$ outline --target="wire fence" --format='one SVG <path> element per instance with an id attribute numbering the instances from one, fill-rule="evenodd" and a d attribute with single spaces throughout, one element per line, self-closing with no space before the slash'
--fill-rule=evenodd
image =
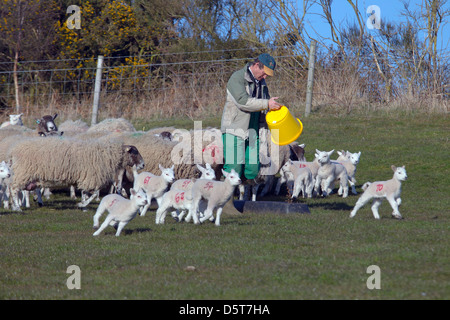
<path id="1" fill-rule="evenodd" d="M 151 101 L 153 106 L 170 106 L 173 110 L 169 114 L 190 114 L 197 109 L 217 112 L 223 105 L 226 84 L 232 72 L 241 68 L 253 58 L 244 58 L 165 62 L 152 63 L 154 56 L 105 58 L 102 70 L 101 89 L 102 101 L 113 101 L 117 103 L 119 97 L 123 104 L 145 104 Z M 431 98 L 443 111 L 447 111 L 450 94 L 450 55 L 440 55 L 439 65 L 434 69 L 424 61 L 419 72 L 412 73 L 418 62 L 410 58 L 397 61 L 388 60 L 378 57 L 376 62 L 371 56 L 360 58 L 357 62 L 345 63 L 317 57 L 313 97 L 315 106 L 327 105 L 351 111 L 355 107 L 387 104 L 406 96 L 420 100 Z M 63 104 L 72 101 L 80 103 L 90 101 L 93 95 L 97 70 L 96 63 L 93 58 L 82 60 L 49 60 L 20 62 L 16 76 L 20 103 L 24 106 L 49 106 L 56 103 Z M 301 110 L 306 96 L 307 64 L 294 55 L 277 55 L 276 77 L 269 79 L 272 96 L 281 96 L 284 103 Z M 12 63 L 0 63 L 0 95 L 0 108 L 10 111 L 15 104 L 16 90 Z M 57 67 L 61 64 L 75 67 Z M 168 110 L 155 108 L 161 113 Z"/>

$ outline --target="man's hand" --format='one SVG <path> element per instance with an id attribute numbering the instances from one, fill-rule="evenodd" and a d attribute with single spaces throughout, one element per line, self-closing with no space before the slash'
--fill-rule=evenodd
<path id="1" fill-rule="evenodd" d="M 269 99 L 269 104 L 268 102 L 269 109 L 270 111 L 275 110 L 279 110 L 282 105 L 275 101 L 275 100 L 279 98 L 280 97 L 273 97 Z"/>

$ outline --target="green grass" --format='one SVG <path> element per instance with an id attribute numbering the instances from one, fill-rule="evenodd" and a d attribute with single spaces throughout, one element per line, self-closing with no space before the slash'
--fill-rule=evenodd
<path id="1" fill-rule="evenodd" d="M 108 228 L 98 237 L 93 237 L 92 220 L 96 204 L 91 205 L 87 213 L 73 209 L 76 202 L 69 199 L 68 192 L 56 192 L 42 209 L 33 204 L 31 208 L 17 214 L 0 208 L 0 299 L 446 299 L 450 299 L 449 230 L 449 122 L 446 116 L 394 116 L 369 115 L 345 117 L 321 117 L 316 115 L 302 119 L 304 131 L 299 141 L 306 144 L 306 159 L 312 160 L 315 149 L 362 151 L 361 161 L 357 169 L 358 192 L 365 181 L 383 180 L 392 178 L 391 164 L 406 165 L 408 180 L 403 183 L 401 212 L 405 220 L 398 221 L 390 217 L 392 210 L 386 201 L 380 208 L 381 220 L 375 221 L 368 205 L 362 208 L 352 220 L 348 216 L 358 197 L 351 194 L 346 200 L 334 194 L 327 198 L 299 200 L 309 206 L 311 214 L 246 213 L 238 216 L 224 213 L 220 228 L 209 222 L 199 226 L 172 221 L 168 216 L 165 225 L 155 225 L 153 209 L 144 217 L 137 217 L 127 225 L 118 239 L 113 228 Z M 68 290 L 66 268 L 77 264 L 81 270 L 81 290 Z M 369 275 L 366 271 L 371 264 L 381 268 L 381 290 L 369 290 L 366 285 Z M 177 120 L 177 127 L 191 128 L 193 122 Z M 219 119 L 212 119 L 208 125 L 218 125 Z M 270 197 L 274 200 L 287 201 L 284 197 Z M 186 270 L 187 266 L 194 266 L 195 270 Z"/>

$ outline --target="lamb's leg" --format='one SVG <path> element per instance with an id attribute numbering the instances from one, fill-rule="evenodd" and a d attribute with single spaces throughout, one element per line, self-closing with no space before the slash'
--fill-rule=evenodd
<path id="1" fill-rule="evenodd" d="M 218 208 L 217 209 L 215 223 L 216 226 L 220 226 L 220 220 L 223 207 L 220 207 Z"/>
<path id="2" fill-rule="evenodd" d="M 333 177 L 332 177 L 325 179 L 322 192 L 324 197 L 325 197 L 329 194 L 331 194 L 332 189 L 331 191 L 330 187 L 334 181 Z"/>
<path id="3" fill-rule="evenodd" d="M 239 200 L 244 200 L 245 186 L 241 184 L 240 184 L 238 188 L 239 188 Z"/>
<path id="4" fill-rule="evenodd" d="M 382 203 L 382 199 L 375 199 L 373 202 L 371 209 L 375 219 L 380 219 L 379 213 L 378 212 L 378 208 L 381 204 Z"/>
<path id="5" fill-rule="evenodd" d="M 298 182 L 297 181 L 294 183 L 293 192 L 291 197 L 292 199 L 294 198 L 298 198 L 300 191 L 301 188 Z"/>
<path id="6" fill-rule="evenodd" d="M 200 218 L 200 222 L 202 223 L 210 218 L 213 214 L 213 207 L 208 206 L 208 207 L 205 211 L 205 213 L 204 217 Z"/>
<path id="7" fill-rule="evenodd" d="M 151 203 L 151 197 L 150 200 L 148 204 L 147 204 L 143 207 L 142 208 L 140 212 L 140 216 L 145 216 L 146 213 Z"/>
<path id="8" fill-rule="evenodd" d="M 350 217 L 351 218 L 352 218 L 356 215 L 357 211 L 369 201 L 372 197 L 366 193 L 363 193 L 356 203 L 355 206 L 351 212 Z"/>
<path id="9" fill-rule="evenodd" d="M 398 209 L 398 204 L 395 198 L 390 197 L 386 199 L 389 201 L 389 202 L 393 210 L 392 216 L 397 219 L 402 219 L 402 217 Z"/>
<path id="10" fill-rule="evenodd" d="M 19 190 L 17 189 L 12 189 L 12 191 L 11 193 L 13 201 L 12 206 L 12 210 L 15 211 L 22 211 L 20 207 L 19 200 Z"/>
<path id="11" fill-rule="evenodd" d="M 70 198 L 72 199 L 76 199 L 76 193 L 75 186 L 71 185 L 70 188 Z"/>
<path id="12" fill-rule="evenodd" d="M 258 190 L 260 185 L 258 184 L 254 184 L 256 185 L 252 186 L 252 201 L 256 201 L 256 198 Z"/>
<path id="13" fill-rule="evenodd" d="M 356 181 L 353 177 L 348 181 L 352 189 L 352 193 L 356 195 L 357 193 L 357 192 L 355 187 Z"/>
<path id="14" fill-rule="evenodd" d="M 315 182 L 314 190 L 318 195 L 319 193 L 319 191 L 321 187 L 322 180 L 318 175 Z"/>
<path id="15" fill-rule="evenodd" d="M 126 222 L 122 221 L 120 222 L 119 222 L 117 230 L 115 235 L 116 237 L 120 236 L 120 234 L 123 228 L 127 225 L 128 221 Z"/>
<path id="16" fill-rule="evenodd" d="M 113 218 L 111 214 L 109 214 L 98 230 L 92 235 L 94 236 L 98 236 L 110 223 L 113 219 Z"/>
<path id="17" fill-rule="evenodd" d="M 93 198 L 99 197 L 99 190 L 97 190 L 86 200 L 84 200 L 76 205 L 80 208 L 84 208 L 88 205 L 95 199 Z"/>
<path id="18" fill-rule="evenodd" d="M 99 220 L 102 214 L 106 211 L 105 204 L 101 202 L 99 205 L 93 218 L 94 224 L 93 223 L 93 228 L 96 229 L 99 227 Z"/>

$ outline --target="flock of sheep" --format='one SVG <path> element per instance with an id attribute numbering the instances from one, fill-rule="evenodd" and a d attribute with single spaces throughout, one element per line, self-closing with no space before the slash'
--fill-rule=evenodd
<path id="1" fill-rule="evenodd" d="M 115 236 L 119 236 L 124 226 L 138 214 L 145 216 L 153 198 L 158 204 L 155 223 L 162 224 L 168 212 L 177 220 L 189 222 L 191 218 L 196 225 L 210 219 L 219 227 L 223 207 L 233 196 L 238 185 L 240 199 L 244 198 L 247 191 L 252 191 L 252 200 L 255 201 L 259 186 L 264 185 L 261 196 L 271 192 L 276 181 L 275 194 L 279 194 L 281 186 L 284 182 L 292 198 L 302 197 L 327 196 L 332 192 L 335 182 L 339 184 L 338 194 L 347 198 L 350 186 L 353 194 L 357 193 L 355 187 L 355 175 L 361 152 L 338 151 L 339 157 L 335 160 L 330 159 L 334 151 L 316 151 L 314 160 L 308 163 L 304 156 L 304 144 L 293 143 L 275 148 L 270 141 L 270 131 L 260 131 L 261 142 L 260 157 L 262 164 L 258 178 L 251 183 L 243 181 L 233 169 L 229 174 L 222 170 L 223 152 L 221 133 L 218 129 L 182 130 L 171 127 L 159 128 L 147 131 L 138 131 L 125 119 L 107 119 L 90 127 L 82 121 L 65 121 L 56 127 L 55 120 L 57 115 L 48 115 L 36 120 L 37 126 L 35 130 L 27 128 L 22 124 L 21 115 L 10 115 L 10 121 L 2 124 L 0 130 L 0 196 L 5 207 L 20 212 L 22 206 L 29 207 L 29 191 L 35 190 L 39 205 L 43 205 L 42 192 L 48 197 L 52 188 L 67 187 L 72 198 L 76 197 L 76 190 L 81 191 L 81 201 L 77 206 L 84 209 L 94 198 L 100 198 L 100 190 L 108 190 L 108 194 L 102 198 L 94 216 L 95 237 L 110 225 L 118 229 Z M 394 210 L 393 217 L 402 218 L 398 209 L 400 202 L 401 182 L 407 178 L 405 167 L 392 167 L 395 176 L 390 180 L 363 184 L 364 192 L 349 217 L 355 216 L 357 210 L 374 197 L 372 209 L 375 218 L 379 219 L 378 208 L 383 198 L 387 199 Z M 108 215 L 100 227 L 99 219 L 106 210 Z M 277 181 L 275 174 L 280 177 Z"/>

